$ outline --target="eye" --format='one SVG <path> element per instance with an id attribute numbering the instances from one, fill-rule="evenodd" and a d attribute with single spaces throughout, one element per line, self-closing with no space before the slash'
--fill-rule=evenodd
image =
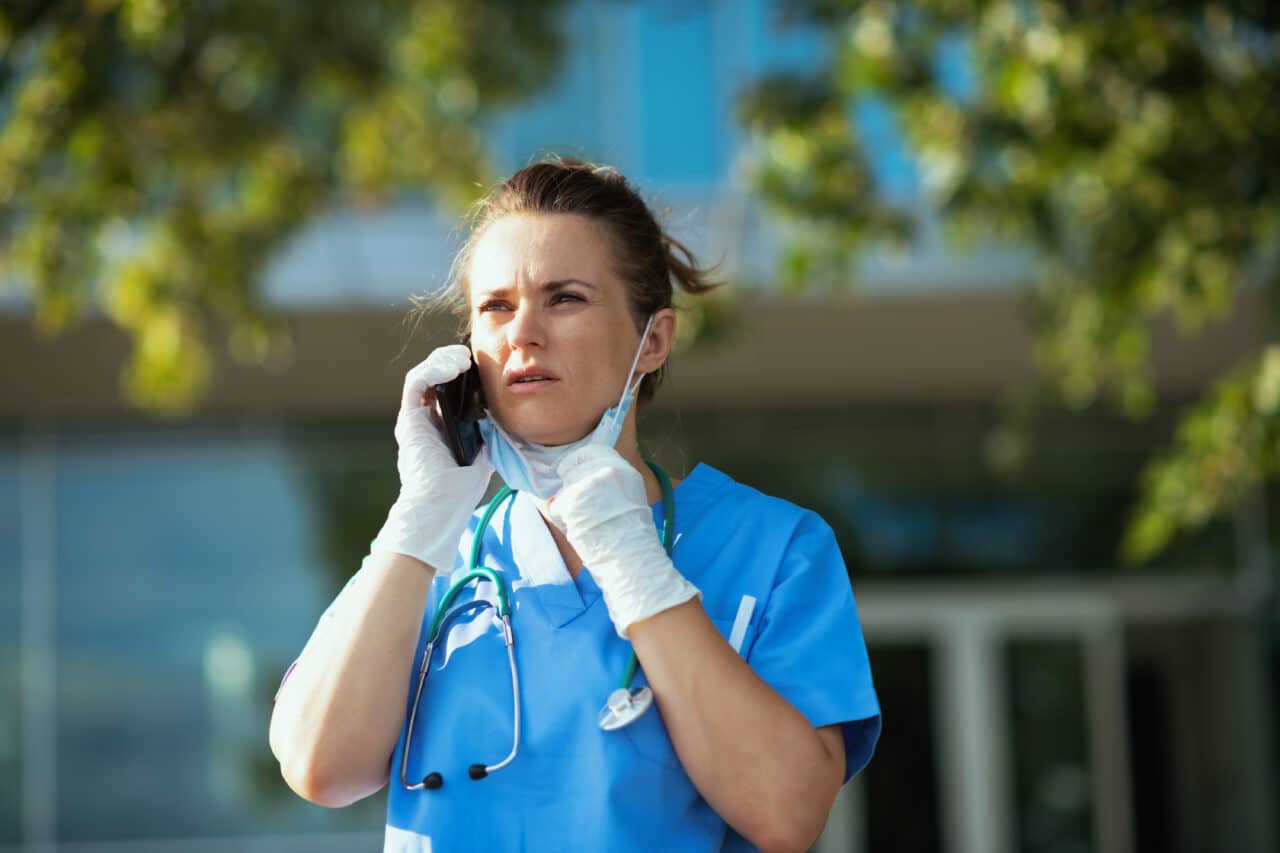
<path id="1" fill-rule="evenodd" d="M 559 292 L 552 298 L 552 304 L 557 304 L 563 301 L 570 301 L 583 302 L 586 300 L 583 297 L 575 293 L 569 292 Z"/>
<path id="2" fill-rule="evenodd" d="M 506 303 L 500 300 L 487 300 L 479 305 L 476 310 L 480 313 L 484 313 L 496 310 L 503 310 L 509 307 Z"/>

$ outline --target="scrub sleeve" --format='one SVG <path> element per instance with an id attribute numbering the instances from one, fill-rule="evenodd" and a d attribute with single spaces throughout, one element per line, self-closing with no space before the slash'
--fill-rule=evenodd
<path id="1" fill-rule="evenodd" d="M 846 755 L 845 782 L 863 768 L 871 756 L 881 728 L 880 711 L 871 679 L 870 666 L 845 565 L 832 529 L 815 513 L 805 512 L 791 537 L 757 633 L 745 657 L 757 674 L 806 716 L 815 727 L 842 723 Z"/>

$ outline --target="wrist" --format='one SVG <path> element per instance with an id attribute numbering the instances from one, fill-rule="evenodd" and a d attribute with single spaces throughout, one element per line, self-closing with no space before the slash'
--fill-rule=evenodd
<path id="1" fill-rule="evenodd" d="M 625 639 L 632 624 L 700 596 L 700 591 L 680 573 L 658 542 L 654 541 L 624 554 L 602 554 L 586 560 L 585 565 L 600 589 L 611 619 L 619 636 Z"/>
<path id="2" fill-rule="evenodd" d="M 370 553 L 397 554 L 411 557 L 438 571 L 448 571 L 452 564 L 452 552 L 446 552 L 444 538 L 430 533 L 430 528 L 423 525 L 428 517 L 423 506 L 402 496 L 391 505 L 386 518 L 370 546 Z"/>
<path id="3" fill-rule="evenodd" d="M 628 639 L 631 626 L 702 596 L 700 590 L 673 568 L 671 574 L 659 583 L 619 591 L 607 592 L 602 589 L 602 597 L 619 638 Z"/>
<path id="4" fill-rule="evenodd" d="M 371 545 L 371 551 L 391 552 L 413 557 L 440 572 L 447 573 L 452 570 L 457 547 L 475 505 L 475 500 L 466 500 L 457 494 L 447 495 L 407 492 L 403 491 L 389 509 L 385 522 Z"/>

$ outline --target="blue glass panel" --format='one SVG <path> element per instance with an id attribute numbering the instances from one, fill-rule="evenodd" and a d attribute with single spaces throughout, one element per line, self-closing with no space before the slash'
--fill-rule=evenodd
<path id="1" fill-rule="evenodd" d="M 561 67 L 553 82 L 533 98 L 508 111 L 490 123 L 490 141 L 494 145 L 500 171 L 509 174 L 548 153 L 576 156 L 592 160 L 608 160 L 602 149 L 600 105 L 600 75 L 595 64 L 595 11 L 593 3 L 576 3 L 566 11 L 563 27 L 565 49 Z"/>
<path id="2" fill-rule="evenodd" d="M 977 96 L 980 82 L 972 50 L 972 38 L 966 35 L 952 34 L 939 40 L 935 71 L 943 90 L 953 98 L 963 101 L 973 101 Z"/>
<path id="3" fill-rule="evenodd" d="M 799 25 L 794 9 L 789 9 L 786 0 L 752 0 L 741 4 L 742 13 L 749 16 L 755 51 L 755 69 L 758 74 L 777 71 L 814 72 L 823 67 L 830 52 L 826 33 L 819 28 Z"/>
<path id="4" fill-rule="evenodd" d="M 918 192 L 918 177 L 914 159 L 905 140 L 899 130 L 894 112 L 883 99 L 868 97 L 860 100 L 855 111 L 855 120 L 865 151 L 869 154 L 871 168 L 879 190 L 890 200 L 904 200 Z"/>
<path id="5" fill-rule="evenodd" d="M 20 629 L 20 513 L 18 453 L 15 433 L 0 434 L 0 843 L 16 843 L 20 838 L 21 700 L 19 655 Z"/>
<path id="6" fill-rule="evenodd" d="M 313 517 L 311 495 L 296 474 L 297 460 L 277 433 L 213 427 L 135 428 L 124 430 L 77 430 L 61 436 L 57 457 L 58 629 L 58 833 L 65 841 L 165 837 L 381 827 L 380 796 L 355 809 L 331 811 L 304 803 L 285 788 L 266 744 L 270 701 L 283 670 L 299 650 L 334 589 L 316 553 L 321 523 Z"/>
<path id="7" fill-rule="evenodd" d="M 715 92 L 713 44 L 709 3 L 657 3 L 640 6 L 637 22 L 639 47 L 638 70 L 638 125 L 643 136 L 643 177 L 660 181 L 712 182 L 720 177 L 725 165 L 724 144 L 725 121 L 732 117 Z"/>

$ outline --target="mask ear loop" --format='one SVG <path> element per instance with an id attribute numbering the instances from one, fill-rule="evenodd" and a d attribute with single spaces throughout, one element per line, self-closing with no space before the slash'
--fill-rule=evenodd
<path id="1" fill-rule="evenodd" d="M 637 349 L 623 389 L 618 401 L 613 408 L 613 414 L 610 426 L 611 433 L 616 426 L 617 420 L 623 413 L 623 403 L 629 395 L 635 393 L 643 380 L 644 374 L 642 374 L 639 381 L 632 385 L 632 378 L 641 355 L 655 315 L 651 313 L 646 323 L 640 343 Z"/>

